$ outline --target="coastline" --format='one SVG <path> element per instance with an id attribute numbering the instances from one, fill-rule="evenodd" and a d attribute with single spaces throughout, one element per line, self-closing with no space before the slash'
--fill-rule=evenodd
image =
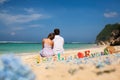
<path id="1" fill-rule="evenodd" d="M 89 50 L 94 50 L 95 48 L 99 49 L 97 48 L 102 48 L 102 49 L 108 46 L 106 45 L 98 45 L 100 46 L 97 45 L 95 46 L 85 48 L 81 48 L 71 49 L 65 49 L 64 54 L 74 52 L 76 52 L 88 50 L 91 49 Z M 30 52 L 24 53 L 20 53 L 14 55 L 21 56 L 34 55 L 41 53 L 39 52 L 41 51 L 38 51 L 36 52 L 28 53 Z M 99 50 L 98 49 L 98 51 L 99 51 Z M 2 54 L 1 53 L 1 55 L 2 55 Z"/>
<path id="2" fill-rule="evenodd" d="M 41 43 L 0 43 L 0 54 L 7 54 L 11 53 L 16 54 L 29 53 L 27 54 L 32 53 L 39 53 L 39 52 L 42 48 L 42 47 Z M 64 46 L 65 51 L 70 49 L 74 49 L 87 48 L 92 47 L 97 45 L 92 43 L 91 44 L 85 43 L 65 43 Z"/>

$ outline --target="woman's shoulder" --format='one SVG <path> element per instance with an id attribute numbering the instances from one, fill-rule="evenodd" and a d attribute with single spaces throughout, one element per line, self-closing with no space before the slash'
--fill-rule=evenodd
<path id="1" fill-rule="evenodd" d="M 43 41 L 45 42 L 49 42 L 48 43 L 53 41 L 47 38 L 44 38 Z"/>
<path id="2" fill-rule="evenodd" d="M 47 38 L 43 38 L 43 41 L 47 40 Z"/>

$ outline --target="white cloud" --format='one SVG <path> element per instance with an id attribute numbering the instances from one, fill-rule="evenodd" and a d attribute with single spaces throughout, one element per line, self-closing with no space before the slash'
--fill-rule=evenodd
<path id="1" fill-rule="evenodd" d="M 104 13 L 104 16 L 107 18 L 112 18 L 118 16 L 118 13 L 116 12 L 106 12 L 108 13 Z"/>
<path id="2" fill-rule="evenodd" d="M 1 33 L 6 33 L 12 35 L 12 36 L 16 35 L 16 32 L 19 31 L 25 30 L 29 28 L 35 28 L 42 27 L 44 26 L 38 23 L 34 24 L 31 22 L 34 21 L 45 19 L 50 18 L 50 16 L 43 14 L 41 14 L 37 12 L 32 8 L 27 9 L 26 7 L 26 11 L 27 12 L 23 11 L 24 14 L 18 13 L 20 14 L 16 14 L 13 12 L 15 14 L 13 14 L 9 11 L 12 9 L 8 10 L 1 10 L 0 13 L 0 23 L 2 23 L 4 27 L 7 27 L 3 30 L 0 30 L 1 31 L 3 32 Z"/>
<path id="3" fill-rule="evenodd" d="M 25 23 L 33 21 L 38 20 L 44 17 L 42 16 L 44 15 L 38 14 L 34 14 L 22 15 L 23 14 L 17 15 L 13 15 L 5 13 L 0 13 L 0 20 L 4 22 L 5 23 L 9 24 L 14 23 Z"/>
<path id="4" fill-rule="evenodd" d="M 26 28 L 20 27 L 12 27 L 13 32 L 14 31 L 23 30 Z"/>
<path id="5" fill-rule="evenodd" d="M 0 12 L 5 13 L 9 12 L 7 11 L 9 10 L 1 10 Z"/>
<path id="6" fill-rule="evenodd" d="M 24 8 L 25 11 L 29 13 L 35 13 L 35 10 L 32 8 Z"/>
<path id="7" fill-rule="evenodd" d="M 16 33 L 15 32 L 11 32 L 10 35 L 14 36 Z"/>
<path id="8" fill-rule="evenodd" d="M 3 4 L 9 0 L 0 0 L 0 4 Z"/>
<path id="9" fill-rule="evenodd" d="M 34 24 L 29 26 L 33 28 L 39 27 L 42 27 L 44 25 Z"/>

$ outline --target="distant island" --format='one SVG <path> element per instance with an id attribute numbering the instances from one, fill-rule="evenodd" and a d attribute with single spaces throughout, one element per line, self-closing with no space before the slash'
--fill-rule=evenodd
<path id="1" fill-rule="evenodd" d="M 96 39 L 96 43 L 99 45 L 111 45 L 112 46 L 116 45 L 120 45 L 120 23 L 116 23 L 114 24 L 109 24 L 105 25 L 104 29 L 97 35 Z"/>

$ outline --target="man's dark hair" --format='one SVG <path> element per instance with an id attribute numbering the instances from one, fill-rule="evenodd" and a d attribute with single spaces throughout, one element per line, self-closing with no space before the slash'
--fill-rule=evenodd
<path id="1" fill-rule="evenodd" d="M 60 33 L 60 31 L 57 27 L 55 30 L 54 28 L 54 33 L 55 35 L 59 35 Z"/>

